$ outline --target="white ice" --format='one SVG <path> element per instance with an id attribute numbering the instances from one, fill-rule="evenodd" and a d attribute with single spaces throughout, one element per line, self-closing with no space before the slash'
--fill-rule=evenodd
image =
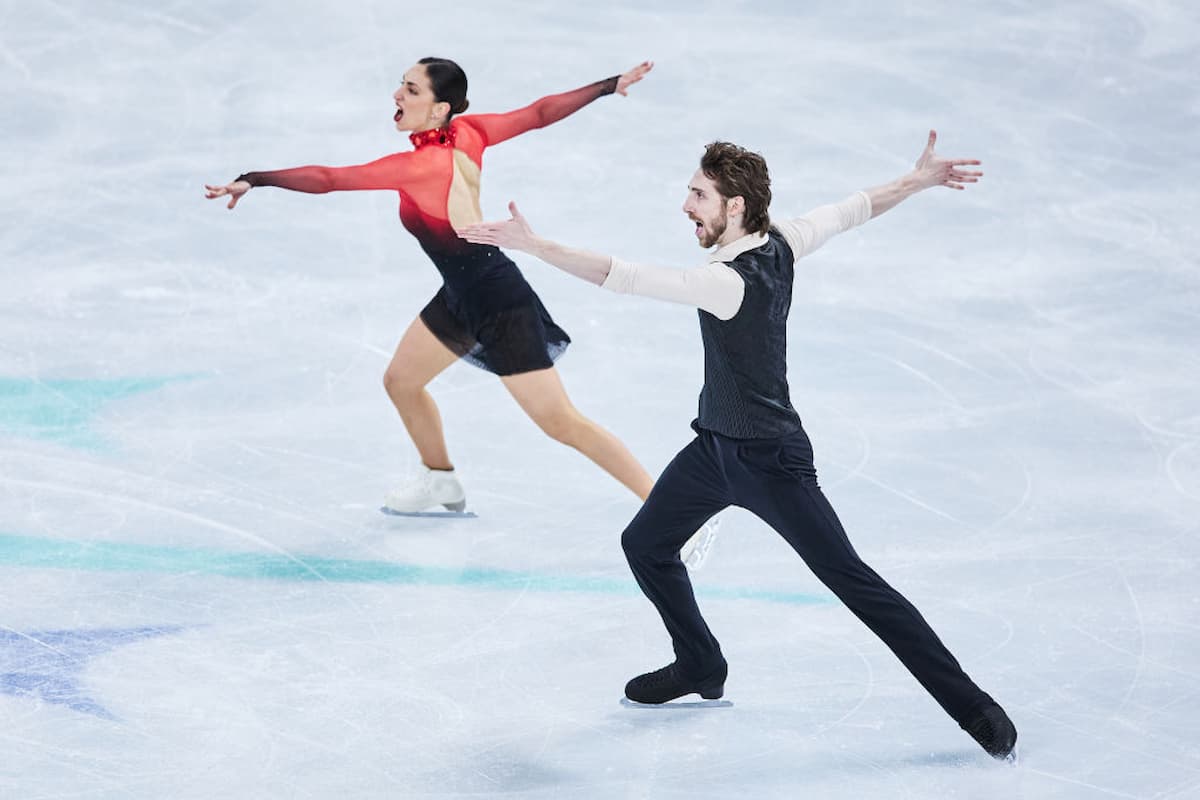
<path id="1" fill-rule="evenodd" d="M 1186 0 L 1072 2 L 602 3 L 171 2 L 5 0 L 0 12 L 0 798 L 1170 798 L 1200 798 L 1200 355 L 1199 203 L 1200 12 Z M 1023 762 L 1014 769 L 991 762 L 762 522 L 732 510 L 696 591 L 731 664 L 727 708 L 644 710 L 619 705 L 624 680 L 671 658 L 661 623 L 628 574 L 618 539 L 637 502 L 584 458 L 539 434 L 492 376 L 460 363 L 432 385 L 479 520 L 396 520 L 377 513 L 381 497 L 417 460 L 379 380 L 400 334 L 439 284 L 435 269 L 398 222 L 392 193 L 314 196 L 256 189 L 231 214 L 200 188 L 250 169 L 362 162 L 409 146 L 392 128 L 390 93 L 409 64 L 430 53 L 459 59 L 470 75 L 472 111 L 503 111 L 654 58 L 656 70 L 626 98 L 606 98 L 558 125 L 489 150 L 485 161 L 484 214 L 499 218 L 514 198 L 540 231 L 569 242 L 659 264 L 693 265 L 703 256 L 679 207 L 703 144 L 724 137 L 763 152 L 773 169 L 776 216 L 792 215 L 902 174 L 936 127 L 941 153 L 982 158 L 985 180 L 964 193 L 932 189 L 802 261 L 790 325 L 793 398 L 815 443 L 823 484 L 861 554 L 918 606 L 974 678 L 1007 707 L 1020 729 Z M 608 293 L 524 257 L 518 261 L 575 344 L 558 365 L 574 401 L 658 472 L 687 440 L 702 372 L 694 311 Z"/>

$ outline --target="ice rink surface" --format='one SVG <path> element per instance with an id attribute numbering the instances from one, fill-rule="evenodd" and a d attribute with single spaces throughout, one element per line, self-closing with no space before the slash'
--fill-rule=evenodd
<path id="1" fill-rule="evenodd" d="M 4 2 L 0 19 L 0 798 L 40 798 L 1158 798 L 1200 798 L 1200 275 L 1198 271 L 1200 10 L 1183 0 L 962 3 L 561 3 Z M 932 189 L 800 262 L 791 322 L 790 381 L 828 493 L 862 556 L 919 607 L 973 677 L 1006 706 L 1021 732 L 1018 768 L 992 763 L 762 522 L 732 509 L 696 591 L 731 664 L 726 708 L 629 709 L 618 703 L 626 679 L 670 660 L 668 638 L 625 566 L 618 538 L 637 501 L 584 458 L 540 434 L 492 376 L 458 363 L 432 385 L 478 520 L 397 520 L 377 513 L 381 499 L 418 461 L 380 383 L 397 338 L 440 284 L 435 270 L 398 221 L 392 192 L 315 196 L 256 189 L 231 213 L 200 189 L 252 169 L 363 162 L 410 146 L 393 128 L 391 91 L 422 55 L 455 57 L 469 71 L 471 111 L 504 111 L 654 59 L 656 70 L 626 98 L 604 98 L 565 121 L 487 151 L 482 203 L 493 219 L 515 198 L 541 233 L 625 257 L 688 267 L 704 258 L 679 207 L 704 143 L 723 137 L 764 153 L 773 171 L 775 217 L 792 216 L 903 174 L 936 127 L 942 154 L 983 159 L 986 178 L 964 193 Z M 610 294 L 521 256 L 518 261 L 574 344 L 558 366 L 576 405 L 623 439 L 655 474 L 687 440 L 703 372 L 694 310 Z"/>

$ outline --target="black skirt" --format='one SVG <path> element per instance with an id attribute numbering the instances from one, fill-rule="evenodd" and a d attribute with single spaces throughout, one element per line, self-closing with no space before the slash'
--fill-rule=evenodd
<path id="1" fill-rule="evenodd" d="M 571 342 L 569 335 L 555 323 L 541 301 L 513 262 L 497 250 L 492 250 L 495 255 L 485 269 L 475 273 L 469 281 L 447 281 L 420 313 L 421 320 L 443 344 L 461 358 L 476 366 L 501 376 L 517 374 L 551 367 Z"/>

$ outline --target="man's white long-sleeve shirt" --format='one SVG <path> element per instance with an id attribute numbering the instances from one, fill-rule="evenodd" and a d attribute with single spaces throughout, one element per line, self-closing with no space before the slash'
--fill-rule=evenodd
<path id="1" fill-rule="evenodd" d="M 614 257 L 603 288 L 619 293 L 646 296 L 697 307 L 723 320 L 732 319 L 741 307 L 745 288 L 743 280 L 727 263 L 742 253 L 763 245 L 768 239 L 765 234 L 751 233 L 710 253 L 706 265 L 685 269 L 676 269 L 629 262 Z M 785 239 L 796 260 L 816 250 L 832 237 L 864 223 L 871 218 L 872 211 L 870 199 L 865 192 L 858 192 L 838 203 L 821 206 L 798 218 L 772 224 Z"/>

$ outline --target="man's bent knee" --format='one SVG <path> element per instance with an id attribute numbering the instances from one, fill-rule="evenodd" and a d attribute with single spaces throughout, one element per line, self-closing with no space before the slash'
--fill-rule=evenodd
<path id="1" fill-rule="evenodd" d="M 637 527 L 630 525 L 623 532 L 621 536 L 621 545 L 623 550 L 627 557 L 634 558 L 642 555 L 646 552 L 647 539 Z"/>
<path id="2" fill-rule="evenodd" d="M 656 528 L 649 526 L 640 526 L 636 524 L 631 524 L 622 532 L 621 541 L 622 548 L 628 559 L 649 560 L 654 561 L 670 559 L 678 550 L 665 544 L 660 536 L 656 535 Z"/>

